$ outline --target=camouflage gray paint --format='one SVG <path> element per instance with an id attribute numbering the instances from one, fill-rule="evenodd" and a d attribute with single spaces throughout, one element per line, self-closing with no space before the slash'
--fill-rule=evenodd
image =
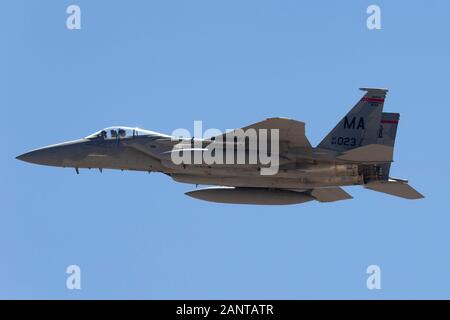
<path id="1" fill-rule="evenodd" d="M 305 135 L 305 123 L 293 120 L 281 118 L 271 118 L 243 128 L 268 129 L 279 129 L 280 148 L 279 153 L 280 165 L 278 173 L 272 176 L 260 176 L 260 164 L 186 164 L 176 165 L 170 160 L 174 145 L 181 142 L 191 147 L 192 140 L 188 139 L 177 139 L 170 136 L 137 128 L 115 127 L 104 129 L 83 139 L 58 144 L 42 148 L 20 155 L 17 159 L 36 164 L 75 168 L 78 174 L 80 168 L 133 170 L 164 173 L 176 181 L 185 183 L 218 186 L 212 188 L 198 189 L 185 194 L 198 199 L 217 202 L 247 204 L 290 204 L 316 200 L 322 202 L 329 202 L 350 199 L 349 195 L 340 186 L 359 185 L 369 189 L 409 199 L 418 199 L 424 197 L 407 184 L 405 180 L 388 178 L 393 155 L 393 150 L 399 117 L 398 113 L 383 113 L 384 100 L 388 89 L 362 88 L 366 93 L 361 99 L 324 139 L 316 148 L 312 147 Z M 206 150 L 213 140 L 201 140 L 201 146 Z M 188 146 L 186 152 L 194 152 Z"/>

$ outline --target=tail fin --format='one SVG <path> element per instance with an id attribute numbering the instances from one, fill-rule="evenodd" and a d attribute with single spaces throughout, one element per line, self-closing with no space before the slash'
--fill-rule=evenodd
<path id="1" fill-rule="evenodd" d="M 382 116 L 379 129 L 378 138 L 377 144 L 388 146 L 393 148 L 394 147 L 400 114 L 398 113 L 382 113 Z M 391 164 L 388 163 L 378 165 L 381 167 L 381 175 L 383 180 L 389 179 L 389 175 Z"/>
<path id="2" fill-rule="evenodd" d="M 394 147 L 397 130 L 400 114 L 398 113 L 387 113 L 383 112 L 379 127 L 377 144 L 380 144 L 389 146 Z"/>
<path id="3" fill-rule="evenodd" d="M 385 97 L 388 91 L 387 89 L 365 88 L 360 89 L 367 92 L 348 113 L 322 141 L 317 147 L 341 152 L 360 147 L 365 145 L 377 143 Z"/>
<path id="4" fill-rule="evenodd" d="M 364 180 L 365 182 L 364 187 L 368 189 L 408 199 L 419 199 L 424 197 L 424 196 L 408 184 L 408 181 L 399 179 L 390 178 L 389 174 L 391 163 L 381 163 L 374 166 L 364 166 Z M 393 150 L 395 142 L 398 124 L 400 115 L 397 113 L 382 113 L 382 117 L 380 123 L 377 144 L 380 146 L 389 147 Z"/>

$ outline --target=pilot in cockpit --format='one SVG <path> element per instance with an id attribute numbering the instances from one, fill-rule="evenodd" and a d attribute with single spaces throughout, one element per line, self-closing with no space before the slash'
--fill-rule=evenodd
<path id="1" fill-rule="evenodd" d="M 141 129 L 136 128 L 122 127 L 110 127 L 94 133 L 86 137 L 88 139 L 101 139 L 105 140 L 114 139 L 124 139 L 133 138 L 139 136 L 145 136 L 145 135 L 149 136 L 154 134 L 153 132 Z"/>

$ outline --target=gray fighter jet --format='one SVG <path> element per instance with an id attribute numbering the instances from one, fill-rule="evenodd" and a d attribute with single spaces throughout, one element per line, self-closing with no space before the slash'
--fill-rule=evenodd
<path id="1" fill-rule="evenodd" d="M 225 203 L 274 205 L 303 203 L 309 201 L 329 202 L 353 198 L 340 186 L 360 185 L 368 189 L 408 199 L 418 199 L 424 197 L 411 187 L 406 180 L 390 178 L 389 173 L 393 157 L 393 151 L 400 114 L 382 112 L 387 89 L 361 88 L 366 93 L 349 112 L 342 118 L 331 132 L 314 149 L 305 135 L 305 123 L 283 118 L 270 118 L 252 125 L 210 138 L 197 138 L 175 137 L 137 128 L 123 127 L 107 128 L 81 139 L 40 148 L 21 155 L 17 159 L 36 164 L 75 168 L 76 172 L 83 168 L 132 170 L 164 173 L 176 181 L 190 184 L 215 186 L 191 191 L 185 194 L 197 199 Z M 267 130 L 277 130 L 277 149 L 267 148 L 268 155 L 277 159 L 277 171 L 272 174 L 261 174 L 267 163 L 260 160 L 250 163 L 250 153 L 264 149 L 260 144 L 252 147 L 247 135 L 244 140 L 236 139 L 237 133 L 253 130 L 260 141 L 262 136 L 267 137 Z M 222 158 L 238 149 L 244 152 L 246 161 L 236 162 L 237 152 L 230 157 L 233 161 L 206 162 L 201 156 L 219 146 L 223 147 Z M 174 155 L 190 155 L 190 160 L 200 154 L 201 161 L 174 161 Z M 271 144 L 275 139 L 272 135 L 267 139 Z"/>

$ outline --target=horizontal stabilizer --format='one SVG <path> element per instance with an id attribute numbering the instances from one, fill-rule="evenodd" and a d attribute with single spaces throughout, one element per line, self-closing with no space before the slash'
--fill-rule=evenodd
<path id="1" fill-rule="evenodd" d="M 342 200 L 352 199 L 353 197 L 341 188 L 337 187 L 329 187 L 331 188 L 326 188 L 312 189 L 311 194 L 317 201 L 322 202 L 332 202 Z"/>
<path id="2" fill-rule="evenodd" d="M 383 163 L 381 162 L 392 162 L 393 156 L 393 147 L 379 144 L 370 144 L 358 148 L 352 149 L 343 153 L 336 158 L 342 160 L 358 162 Z"/>
<path id="3" fill-rule="evenodd" d="M 425 197 L 413 188 L 407 183 L 403 182 L 399 182 L 398 180 L 393 180 L 391 179 L 387 181 L 378 181 L 369 183 L 364 185 L 364 187 L 371 190 L 389 194 L 395 196 L 401 197 L 407 199 L 420 199 Z"/>

